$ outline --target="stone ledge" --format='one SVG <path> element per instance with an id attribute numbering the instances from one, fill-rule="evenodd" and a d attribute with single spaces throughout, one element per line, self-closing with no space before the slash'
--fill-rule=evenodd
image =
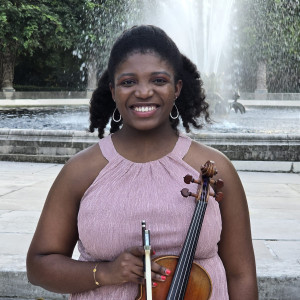
<path id="1" fill-rule="evenodd" d="M 45 99 L 49 100 L 54 99 L 66 99 L 66 100 L 70 99 L 83 98 L 87 99 L 91 98 L 92 92 L 90 91 L 81 91 L 83 92 L 75 91 L 42 91 L 38 92 L 30 91 L 16 91 L 7 93 L 3 92 L 0 92 L 0 102 L 2 100 L 1 99 L 14 100 L 24 99 L 29 100 L 34 100 Z"/>
<path id="2" fill-rule="evenodd" d="M 34 286 L 28 282 L 26 272 L 17 272 L 13 271 L 9 272 L 2 271 L 0 274 L 0 296 L 1 294 L 0 300 L 4 297 L 10 299 L 8 298 L 20 299 L 18 298 L 25 299 L 36 299 L 53 300 L 68 299 L 68 295 L 64 295 L 60 294 L 52 293 L 43 289 L 39 287 Z"/>
<path id="3" fill-rule="evenodd" d="M 96 133 L 92 134 L 82 131 L 44 130 L 34 130 L 0 129 L 0 159 L 5 160 L 47 162 L 55 162 L 63 163 L 76 153 L 98 142 L 98 138 Z M 204 133 L 188 135 L 195 140 L 217 149 L 223 153 L 231 160 L 244 161 L 284 161 L 295 162 L 300 161 L 300 134 L 289 135 L 287 134 L 277 134 L 273 135 L 263 134 L 250 134 L 212 133 L 208 134 Z"/>
<path id="4" fill-rule="evenodd" d="M 26 272 L 2 272 L 0 274 L 0 299 L 4 300 L 9 299 L 37 299 L 41 298 L 44 300 L 55 300 L 68 299 L 68 295 L 52 293 L 41 288 L 30 284 L 27 279 Z M 258 275 L 259 299 L 262 300 L 295 300 L 299 299 L 300 283 L 300 276 L 291 276 L 287 275 L 281 276 L 262 276 Z"/>

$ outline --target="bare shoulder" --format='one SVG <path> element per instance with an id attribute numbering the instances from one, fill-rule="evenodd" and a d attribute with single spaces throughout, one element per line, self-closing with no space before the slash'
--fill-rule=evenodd
<path id="1" fill-rule="evenodd" d="M 191 146 L 188 152 L 184 158 L 185 161 L 195 169 L 199 170 L 201 165 L 208 161 L 214 161 L 217 169 L 220 176 L 230 173 L 235 173 L 235 169 L 230 161 L 224 154 L 217 150 L 211 147 L 195 141 L 192 141 Z"/>
<path id="2" fill-rule="evenodd" d="M 29 256 L 35 253 L 59 253 L 71 256 L 74 247 L 78 239 L 77 224 L 77 218 L 80 202 L 85 192 L 99 174 L 103 167 L 107 164 L 107 160 L 104 158 L 98 145 L 96 144 L 78 153 L 65 164 L 55 180 L 48 194 L 30 249 Z"/>
<path id="3" fill-rule="evenodd" d="M 80 152 L 75 155 L 66 163 L 61 172 L 59 176 L 62 180 L 71 183 L 73 187 L 77 192 L 79 196 L 82 196 L 87 188 L 91 185 L 100 172 L 106 165 L 108 162 L 102 153 L 98 144 L 96 144 Z"/>
<path id="4" fill-rule="evenodd" d="M 235 168 L 231 162 L 224 154 L 217 150 L 213 148 L 203 144 L 193 141 L 189 150 L 187 154 L 184 158 L 185 161 L 195 169 L 199 171 L 202 165 L 203 165 L 208 161 L 214 161 L 218 173 L 213 179 L 222 179 L 224 182 L 224 186 L 222 189 L 225 198 L 230 199 L 228 202 L 221 203 L 221 209 L 223 212 L 223 207 L 231 202 L 236 201 L 246 204 L 246 199 L 243 187 L 241 181 L 237 172 Z"/>

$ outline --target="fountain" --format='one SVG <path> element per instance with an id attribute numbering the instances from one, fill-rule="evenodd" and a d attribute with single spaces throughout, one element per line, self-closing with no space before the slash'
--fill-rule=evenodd
<path id="1" fill-rule="evenodd" d="M 299 150 L 299 108 L 298 101 L 292 101 L 292 107 L 279 108 L 271 107 L 262 109 L 260 105 L 270 105 L 265 102 L 248 101 L 245 93 L 235 93 L 232 85 L 224 74 L 228 74 L 226 58 L 230 58 L 228 42 L 230 33 L 230 22 L 234 5 L 234 0 L 205 0 L 201 1 L 191 0 L 164 0 L 160 1 L 143 1 L 139 23 L 154 24 L 161 27 L 174 39 L 180 50 L 195 62 L 202 75 L 213 115 L 216 123 L 203 129 L 199 132 L 192 132 L 190 136 L 222 151 L 232 160 L 240 160 L 291 161 L 298 161 L 300 157 Z M 24 160 L 58 162 L 65 162 L 70 156 L 98 140 L 96 134 L 87 134 L 88 120 L 88 106 L 80 107 L 70 107 L 26 108 L 2 109 L 0 119 L 0 157 L 4 160 Z M 245 111 L 243 104 L 246 104 L 246 114 L 240 114 Z M 239 96 L 242 100 L 237 101 Z M 237 114 L 233 111 L 242 112 Z M 225 76 L 226 85 L 223 80 Z M 232 99 L 230 104 L 228 98 Z"/>
<path id="2" fill-rule="evenodd" d="M 211 113 L 225 115 L 230 109 L 230 103 L 222 95 L 225 93 L 227 97 L 234 93 L 231 90 L 231 84 L 226 88 L 222 79 L 222 75 L 228 73 L 227 66 L 224 53 L 229 51 L 227 42 L 228 38 L 230 21 L 234 0 L 205 0 L 201 1 L 189 0 L 184 1 L 180 0 L 154 2 L 144 1 L 144 11 L 152 11 L 152 15 L 146 14 L 141 22 L 142 23 L 157 25 L 166 31 L 169 36 L 173 39 L 178 46 L 181 52 L 191 59 L 197 66 L 201 73 L 210 106 Z"/>
<path id="3" fill-rule="evenodd" d="M 201 1 L 189 0 L 176 0 L 172 1 L 168 1 L 161 1 L 153 3 L 147 1 L 144 3 L 145 7 L 145 11 L 152 11 L 152 14 L 146 14 L 141 23 L 152 24 L 161 27 L 175 42 L 181 51 L 193 61 L 201 72 L 206 75 L 221 73 L 220 66 L 221 55 L 224 49 L 229 27 L 230 16 L 234 0 L 205 0 Z"/>

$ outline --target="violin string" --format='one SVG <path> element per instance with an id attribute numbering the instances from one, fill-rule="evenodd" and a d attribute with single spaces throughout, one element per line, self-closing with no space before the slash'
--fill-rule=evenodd
<path id="1" fill-rule="evenodd" d="M 175 278 L 174 283 L 173 290 L 175 286 L 176 287 L 175 294 L 178 298 L 179 295 L 185 296 L 181 294 L 186 291 L 182 289 L 185 287 L 186 288 L 187 282 L 185 282 L 190 272 L 192 265 L 193 260 L 192 259 L 192 255 L 187 255 L 186 253 L 192 254 L 191 247 L 193 251 L 194 250 L 195 250 L 197 243 L 195 236 L 198 233 L 196 232 L 200 233 L 200 230 L 198 230 L 200 224 L 199 224 L 201 220 L 198 215 L 203 216 L 203 212 L 206 207 L 206 203 L 203 203 L 203 201 L 198 201 L 195 214 L 194 213 L 193 219 L 191 223 L 193 225 L 189 231 L 189 234 L 186 239 L 186 247 L 184 247 L 183 252 L 181 256 L 182 259 L 179 262 L 178 270 L 182 269 L 187 268 L 186 265 L 190 264 L 189 268 L 186 273 L 181 272 L 177 272 L 176 275 L 180 277 Z M 178 291 L 179 287 L 180 289 L 179 294 Z M 197 222 L 194 221 L 195 218 Z M 192 243 L 190 241 L 191 239 Z"/>
<path id="2" fill-rule="evenodd" d="M 191 222 L 191 227 L 188 232 L 188 235 L 185 242 L 183 249 L 183 251 L 179 260 L 177 270 L 182 269 L 182 264 L 185 265 L 186 261 L 184 260 L 185 256 L 187 259 L 190 255 L 188 256 L 184 253 L 191 250 L 190 249 L 192 245 L 190 242 L 191 238 L 195 245 L 195 235 L 197 231 L 197 224 L 200 220 L 199 219 L 199 214 L 201 215 L 203 212 L 203 208 L 201 204 L 203 204 L 202 200 L 201 202 L 197 201 L 196 209 Z M 178 286 L 182 286 L 182 284 L 178 284 L 178 282 L 182 281 L 181 272 L 176 272 L 174 280 L 174 285 L 172 285 L 170 293 L 172 293 L 175 285 L 177 287 L 176 290 L 176 294 L 177 292 Z M 195 219 L 198 220 L 198 222 L 195 222 Z M 198 230 L 199 234 L 201 230 Z M 179 274 L 179 278 L 177 278 L 178 276 Z M 206 186 L 205 183 L 204 186 Z M 193 248 L 195 247 L 194 245 Z"/>
<path id="3" fill-rule="evenodd" d="M 199 220 L 199 215 L 203 214 L 203 201 L 198 201 L 196 207 L 196 208 L 191 224 L 191 230 L 188 231 L 189 235 L 187 236 L 185 244 L 182 255 L 181 256 L 182 259 L 179 262 L 178 269 L 183 268 L 182 265 L 186 265 L 186 261 L 182 258 L 187 258 L 191 257 L 191 255 L 188 256 L 184 253 L 190 251 L 190 247 L 195 248 L 195 245 L 193 246 L 190 240 L 194 241 L 194 244 L 198 245 L 197 244 L 198 241 L 195 238 L 199 224 L 201 220 Z M 174 282 L 177 282 L 176 287 L 177 285 L 177 290 L 179 286 L 183 286 L 182 285 L 177 283 L 181 280 L 182 282 L 182 272 L 178 272 L 175 274 L 179 275 L 179 279 L 175 278 Z M 185 274 L 183 274 L 184 278 L 188 273 L 188 272 Z M 198 233 L 200 233 L 200 230 L 198 230 Z"/>
<path id="4" fill-rule="evenodd" d="M 204 214 L 206 209 L 207 204 L 205 200 L 204 202 L 202 198 L 206 199 L 208 188 L 208 181 L 204 179 L 203 185 L 203 189 L 204 193 L 202 195 L 201 199 L 197 202 L 196 209 L 191 222 L 191 227 L 188 232 L 188 236 L 187 237 L 183 248 L 183 252 L 180 256 L 181 260 L 180 258 L 176 269 L 188 268 L 187 272 L 183 274 L 180 272 L 176 272 L 174 280 L 173 279 L 171 289 L 169 293 L 170 296 L 173 292 L 175 285 L 176 287 L 175 295 L 183 297 L 186 289 L 188 278 L 186 278 L 190 273 L 192 266 L 194 255 L 197 245 L 202 223 L 204 218 Z M 180 295 L 176 294 L 179 287 L 180 287 Z M 185 255 L 187 251 L 191 255 Z M 196 237 L 198 233 L 198 238 Z M 184 266 L 187 265 L 187 267 Z M 178 283 L 181 282 L 181 284 Z"/>
<path id="5" fill-rule="evenodd" d="M 179 272 L 180 269 L 182 269 L 182 265 L 184 262 L 183 258 L 184 258 L 188 249 L 187 245 L 188 246 L 190 246 L 190 245 L 189 241 L 191 237 L 191 232 L 193 235 L 193 228 L 191 227 L 188 232 L 188 236 L 187 236 L 183 247 L 182 252 L 180 256 L 181 259 L 179 259 L 176 269 L 175 274 L 175 276 L 172 283 L 171 289 L 169 293 L 171 296 L 174 292 L 178 297 L 178 293 L 177 291 L 179 287 L 179 282 L 181 278 L 181 271 Z M 194 224 L 194 220 L 196 216 L 197 218 L 198 212 L 198 204 L 197 202 L 197 207 L 192 220 L 191 224 Z M 175 293 L 174 291 L 173 293 L 174 288 L 176 288 Z M 173 297 L 171 297 L 171 299 L 174 298 L 174 294 Z"/>
<path id="6" fill-rule="evenodd" d="M 208 185 L 208 181 L 204 180 L 203 182 L 201 198 L 198 202 L 196 207 L 196 211 L 195 215 L 196 221 L 193 220 L 191 223 L 195 227 L 190 230 L 191 233 L 187 240 L 189 247 L 187 248 L 189 255 L 183 255 L 187 260 L 182 259 L 181 268 L 188 270 L 184 273 L 180 272 L 180 276 L 178 282 L 181 282 L 181 284 L 177 284 L 177 286 L 181 287 L 180 294 L 184 297 L 185 290 L 187 286 L 189 276 L 192 266 L 194 256 L 197 245 L 202 224 L 206 208 L 206 201 L 205 201 L 208 189 L 207 190 Z M 191 244 L 190 239 L 192 242 Z M 200 214 L 200 219 L 199 217 Z"/>
<path id="7" fill-rule="evenodd" d="M 186 284 L 182 285 L 181 286 L 181 293 L 183 297 L 186 289 L 189 277 L 189 276 L 192 266 L 194 255 L 195 249 L 196 251 L 197 243 L 198 239 L 197 239 L 197 235 L 199 236 L 200 231 L 199 228 L 202 222 L 198 222 L 195 226 L 193 235 L 196 236 L 196 237 L 193 237 L 191 247 L 192 249 L 187 257 L 187 262 L 186 260 L 187 268 L 187 272 L 183 273 L 182 272 L 183 278 L 183 282 Z M 206 207 L 206 203 L 201 203 L 201 210 L 199 213 L 201 219 L 203 218 L 205 209 Z"/>

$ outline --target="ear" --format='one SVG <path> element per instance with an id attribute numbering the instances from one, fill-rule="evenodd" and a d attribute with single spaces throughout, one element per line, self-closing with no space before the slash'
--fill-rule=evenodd
<path id="1" fill-rule="evenodd" d="M 178 98 L 180 94 L 183 84 L 182 80 L 178 80 L 175 86 L 175 94 L 176 98 Z"/>
<path id="2" fill-rule="evenodd" d="M 111 82 L 110 81 L 109 86 L 112 96 L 112 98 L 115 102 L 115 90 Z"/>

